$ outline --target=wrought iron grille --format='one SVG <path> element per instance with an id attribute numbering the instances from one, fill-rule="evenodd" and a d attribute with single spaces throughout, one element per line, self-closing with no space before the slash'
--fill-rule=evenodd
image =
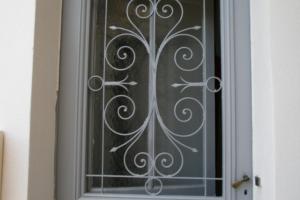
<path id="1" fill-rule="evenodd" d="M 94 10 L 91 15 L 91 20 L 89 76 L 87 82 L 89 96 L 87 122 L 87 133 L 85 175 L 85 188 L 88 193 L 143 195 L 157 197 L 166 195 L 177 196 L 217 196 L 222 194 L 217 188 L 222 188 L 222 174 L 216 174 L 216 168 L 222 168 L 222 162 L 216 158 L 221 145 L 217 142 L 216 138 L 221 125 L 219 107 L 222 82 L 217 66 L 213 40 L 216 31 L 209 31 L 208 23 L 214 24 L 212 15 L 207 15 L 207 3 L 203 0 L 98 0 L 93 4 Z M 209 44 L 213 50 L 208 52 Z"/>

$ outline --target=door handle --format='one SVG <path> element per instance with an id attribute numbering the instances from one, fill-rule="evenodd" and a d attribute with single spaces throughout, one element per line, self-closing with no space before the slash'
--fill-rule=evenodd
<path id="1" fill-rule="evenodd" d="M 246 183 L 250 181 L 250 177 L 248 175 L 244 175 L 242 179 L 240 180 L 238 180 L 233 183 L 232 182 L 232 187 L 235 189 L 237 189 L 242 185 L 245 183 Z"/>

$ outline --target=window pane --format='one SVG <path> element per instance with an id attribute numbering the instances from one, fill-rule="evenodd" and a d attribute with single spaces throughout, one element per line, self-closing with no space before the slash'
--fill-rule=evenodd
<path id="1" fill-rule="evenodd" d="M 166 195 L 177 196 L 222 196 L 222 102 L 221 95 L 222 91 L 221 73 L 219 13 L 219 1 L 191 0 L 108 0 L 94 0 L 91 7 L 88 90 L 86 149 L 85 190 L 90 193 L 142 195 L 162 196 Z"/>

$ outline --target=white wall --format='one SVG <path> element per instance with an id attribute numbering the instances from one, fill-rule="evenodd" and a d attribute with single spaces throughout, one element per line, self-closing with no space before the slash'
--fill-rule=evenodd
<path id="1" fill-rule="evenodd" d="M 272 0 L 271 7 L 271 46 L 273 73 L 274 95 L 274 129 L 276 137 L 276 149 L 275 153 L 276 157 L 276 200 L 293 200 L 300 199 L 300 0 Z"/>
<path id="2" fill-rule="evenodd" d="M 32 74 L 33 52 L 34 24 L 35 0 L 0 0 L 0 127 L 6 134 L 4 162 L 4 172 L 2 200 L 27 200 L 28 166 L 29 139 L 30 127 L 31 90 Z"/>
<path id="3" fill-rule="evenodd" d="M 270 27 L 270 2 L 273 0 L 251 0 L 251 27 L 252 71 L 252 87 L 253 121 L 253 166 L 254 176 L 260 176 L 262 187 L 254 187 L 254 200 L 275 200 L 275 137 L 273 127 L 273 114 L 274 116 L 273 108 L 273 78 L 271 54 L 271 41 L 270 36 L 271 32 Z"/>
<path id="4" fill-rule="evenodd" d="M 289 200 L 300 199 L 300 135 L 300 131 L 299 127 L 300 121 L 300 16 L 300 0 L 251 0 L 252 48 L 253 105 L 254 162 L 254 173 L 262 178 L 262 188 L 255 187 L 255 200 Z"/>

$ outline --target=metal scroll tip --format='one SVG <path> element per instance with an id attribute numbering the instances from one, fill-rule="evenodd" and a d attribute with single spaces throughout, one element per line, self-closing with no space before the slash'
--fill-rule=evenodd
<path id="1" fill-rule="evenodd" d="M 118 28 L 115 26 L 110 26 L 109 28 L 112 30 L 116 30 Z"/>
<path id="2" fill-rule="evenodd" d="M 201 28 L 201 26 L 194 26 L 195 31 L 196 30 L 200 30 Z"/>
<path id="3" fill-rule="evenodd" d="M 118 149 L 117 147 L 113 147 L 110 151 L 112 153 L 116 152 Z"/>
<path id="4" fill-rule="evenodd" d="M 194 148 L 191 150 L 195 153 L 199 152 L 198 151 L 198 149 Z"/>

